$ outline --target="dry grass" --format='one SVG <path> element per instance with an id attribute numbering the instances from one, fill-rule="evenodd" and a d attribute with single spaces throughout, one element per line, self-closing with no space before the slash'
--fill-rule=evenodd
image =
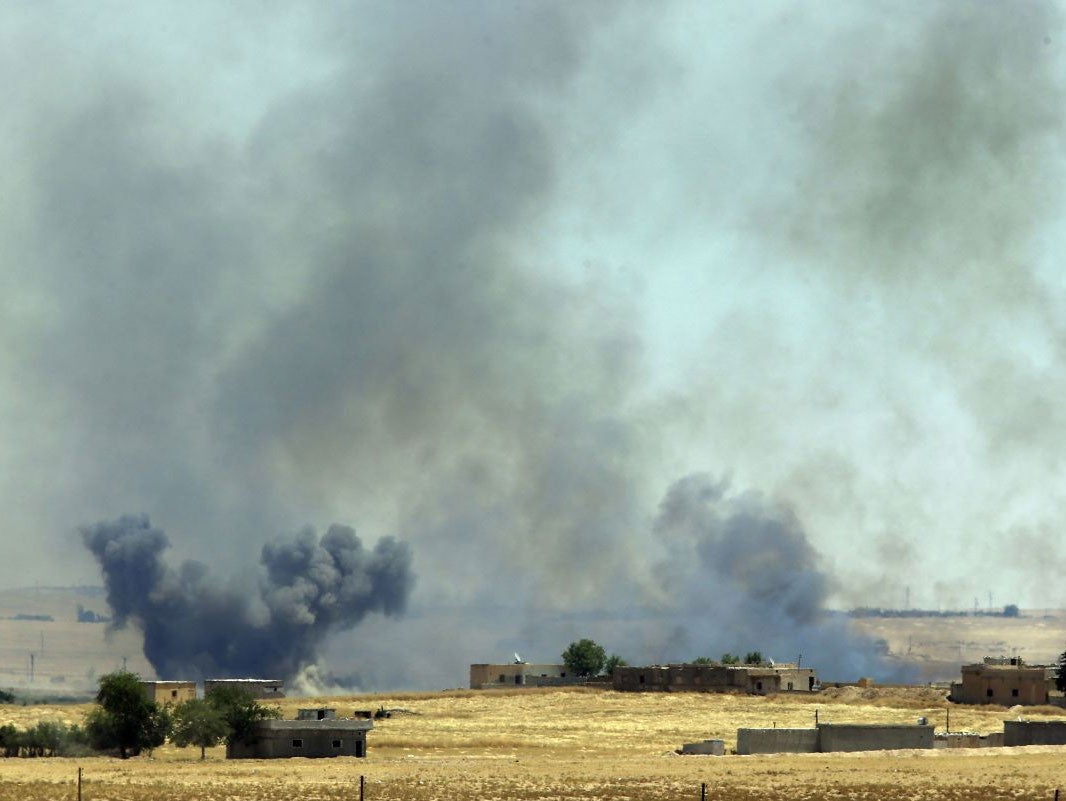
<path id="1" fill-rule="evenodd" d="M 358 798 L 359 775 L 365 775 L 367 801 L 430 801 L 434 799 L 608 801 L 698 799 L 701 783 L 707 782 L 709 799 L 812 799 L 968 799 L 1051 799 L 1056 785 L 1066 789 L 1065 747 L 955 751 L 740 757 L 679 757 L 673 752 L 683 743 L 720 736 L 732 748 L 738 726 L 811 726 L 816 707 L 823 722 L 904 722 L 922 715 L 943 723 L 946 703 L 921 691 L 858 690 L 816 699 L 780 696 L 768 698 L 704 694 L 625 694 L 595 689 L 356 696 L 342 699 L 298 699 L 284 702 L 285 715 L 321 701 L 345 711 L 383 707 L 409 710 L 377 723 L 370 735 L 368 759 L 292 760 L 226 762 L 218 748 L 201 764 L 196 749 L 161 748 L 153 757 L 122 761 L 104 758 L 0 761 L 0 801 L 49 801 L 73 797 L 77 767 L 84 767 L 86 801 L 230 801 Z M 951 707 L 952 730 L 1001 731 L 1003 720 L 1017 714 L 1001 707 Z M 0 717 L 21 725 L 42 718 L 76 721 L 81 707 L 0 707 Z"/>

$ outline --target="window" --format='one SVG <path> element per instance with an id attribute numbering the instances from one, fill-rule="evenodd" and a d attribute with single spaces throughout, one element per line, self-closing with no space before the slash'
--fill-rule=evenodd
<path id="1" fill-rule="evenodd" d="M 986 697 L 993 697 L 993 689 L 989 687 L 986 691 Z"/>
<path id="2" fill-rule="evenodd" d="M 793 690 L 793 682 L 788 682 L 787 687 L 787 688 L 789 691 Z"/>
<path id="3" fill-rule="evenodd" d="M 178 691 L 176 690 L 172 690 L 171 692 L 171 696 L 172 698 L 176 698 L 178 694 Z"/>
<path id="4" fill-rule="evenodd" d="M 506 682 L 506 678 L 505 674 L 499 674 L 498 683 L 502 683 L 501 684 Z"/>
<path id="5" fill-rule="evenodd" d="M 321 720 L 325 719 L 326 715 L 326 714 L 325 710 L 318 710 L 317 713 L 317 720 Z"/>
<path id="6" fill-rule="evenodd" d="M 756 681 L 756 689 L 760 692 L 763 688 L 762 682 L 758 681 L 757 683 Z"/>
<path id="7" fill-rule="evenodd" d="M 297 738 L 292 740 L 292 747 L 295 749 L 302 748 L 303 744 L 302 739 Z"/>
<path id="8" fill-rule="evenodd" d="M 1018 697 L 1019 695 L 1019 689 L 1014 687 L 1011 691 L 1012 698 L 1013 697 Z"/>
<path id="9" fill-rule="evenodd" d="M 339 739 L 336 739 L 332 740 L 332 747 L 335 749 L 340 749 L 342 746 L 342 741 Z"/>
<path id="10" fill-rule="evenodd" d="M 514 678 L 514 682 L 517 686 L 522 684 L 522 676 L 520 675 L 515 675 Z"/>
<path id="11" fill-rule="evenodd" d="M 639 674 L 639 683 L 644 685 L 645 681 L 645 677 L 642 673 L 640 676 Z"/>

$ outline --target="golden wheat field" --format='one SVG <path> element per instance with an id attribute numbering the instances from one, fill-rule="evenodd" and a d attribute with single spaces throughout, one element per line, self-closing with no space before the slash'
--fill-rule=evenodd
<path id="1" fill-rule="evenodd" d="M 51 801 L 75 798 L 77 769 L 83 768 L 83 798 L 87 801 L 288 801 L 359 798 L 359 776 L 364 776 L 367 801 L 429 801 L 436 799 L 604 801 L 698 799 L 705 783 L 709 799 L 812 801 L 816 799 L 951 799 L 1052 799 L 1057 786 L 1066 791 L 1066 748 L 1057 747 L 785 756 L 680 756 L 675 753 L 682 743 L 721 737 L 731 749 L 739 726 L 811 726 L 816 708 L 823 722 L 912 722 L 921 714 L 943 725 L 947 707 L 936 691 L 840 688 L 809 699 L 795 696 L 759 697 L 707 694 L 627 694 L 595 689 L 540 690 L 360 696 L 286 701 L 282 712 L 292 718 L 298 706 L 331 705 L 343 715 L 353 709 L 399 709 L 370 733 L 368 759 L 225 761 L 219 747 L 202 763 L 197 749 L 161 748 L 152 756 L 123 761 L 109 758 L 0 760 L 0 801 Z M 996 731 L 1020 710 L 951 706 L 951 730 Z M 25 726 L 46 718 L 75 723 L 87 707 L 40 707 L 0 706 L 0 721 Z M 1028 709 L 1028 718 L 1054 717 L 1058 709 Z"/>

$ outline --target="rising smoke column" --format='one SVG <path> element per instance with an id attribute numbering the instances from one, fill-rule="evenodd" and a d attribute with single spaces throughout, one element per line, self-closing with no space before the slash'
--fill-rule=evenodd
<path id="1" fill-rule="evenodd" d="M 393 616 L 403 613 L 414 582 L 410 547 L 391 537 L 382 538 L 369 552 L 351 528 L 333 524 L 320 539 L 309 527 L 290 540 L 263 546 L 260 560 L 264 570 L 256 593 L 210 575 L 206 565 L 188 559 L 175 571 L 161 557 L 170 544 L 165 532 L 152 526 L 147 516 L 127 516 L 81 529 L 84 545 L 93 553 L 102 570 L 114 627 L 123 627 L 132 621 L 144 631 L 144 654 L 160 676 L 266 676 L 290 679 L 303 667 L 314 663 L 329 633 L 353 628 L 371 611 Z"/>
<path id="2" fill-rule="evenodd" d="M 696 473 L 674 482 L 661 502 L 655 530 L 670 555 L 658 565 L 658 578 L 670 594 L 667 601 L 682 623 L 674 646 L 691 650 L 676 656 L 690 659 L 698 655 L 715 656 L 724 651 L 761 651 L 764 656 L 790 661 L 802 654 L 825 674 L 850 676 L 874 674 L 882 677 L 896 669 L 883 663 L 871 639 L 850 632 L 846 620 L 827 612 L 827 602 L 834 585 L 794 511 L 753 491 L 730 495 L 727 482 Z"/>

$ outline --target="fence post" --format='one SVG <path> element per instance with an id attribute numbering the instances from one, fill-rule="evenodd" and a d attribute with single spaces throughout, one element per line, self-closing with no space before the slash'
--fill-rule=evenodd
<path id="1" fill-rule="evenodd" d="M 701 801 L 706 801 L 706 783 L 704 782 L 705 783 L 701 783 Z"/>
<path id="2" fill-rule="evenodd" d="M 360 774 L 360 782 L 359 801 L 364 801 L 364 794 L 365 776 Z"/>
<path id="3" fill-rule="evenodd" d="M 78 766 L 77 783 L 77 800 L 82 801 L 82 768 Z"/>

